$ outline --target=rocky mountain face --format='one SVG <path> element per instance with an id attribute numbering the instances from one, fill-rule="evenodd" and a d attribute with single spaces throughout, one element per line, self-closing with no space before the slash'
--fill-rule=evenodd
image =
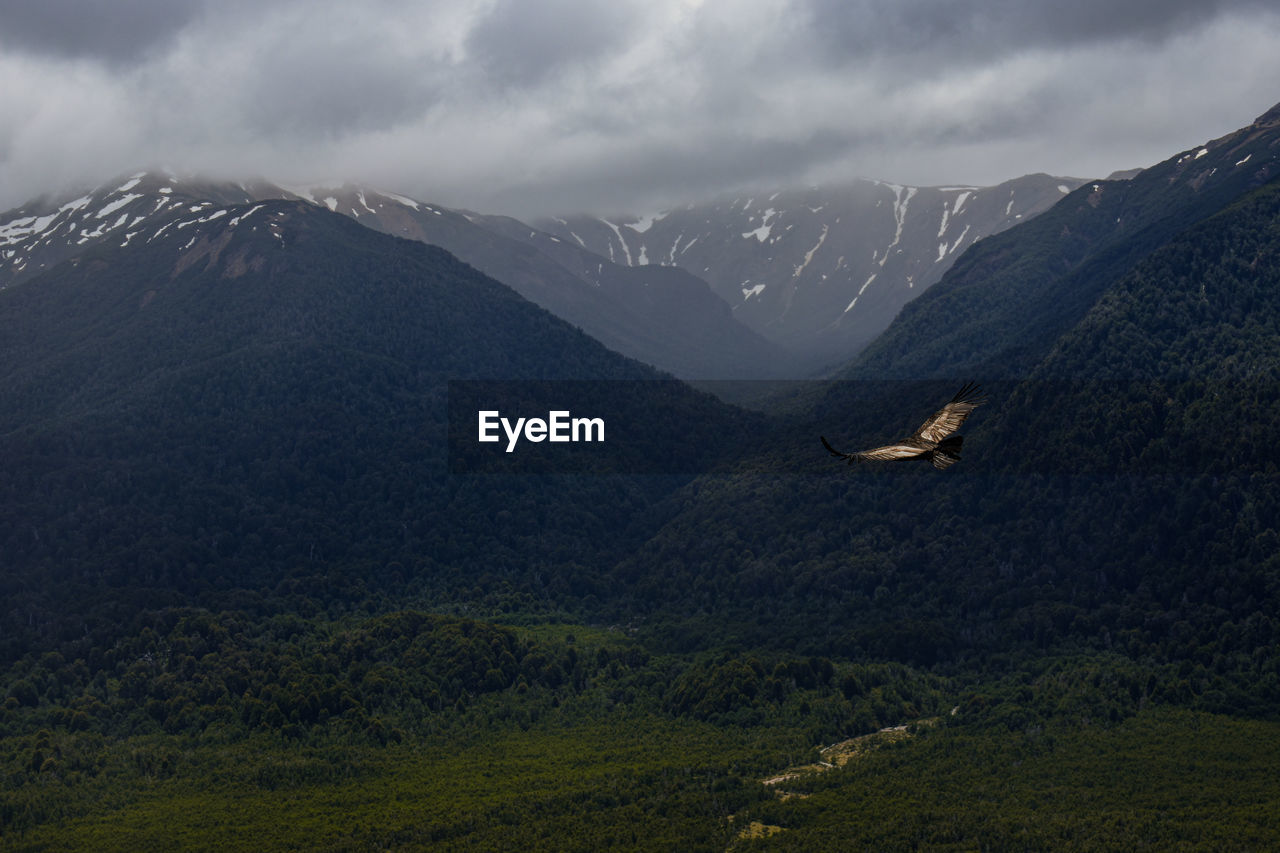
<path id="1" fill-rule="evenodd" d="M 1082 180 L 1037 174 L 1014 179 L 993 187 L 913 187 L 862 179 L 840 187 L 767 192 L 691 205 L 652 216 L 605 219 L 582 216 L 544 220 L 526 239 L 542 245 L 553 239 L 568 242 L 626 266 L 660 265 L 681 267 L 708 281 L 716 293 L 732 306 L 735 318 L 779 344 L 816 356 L 848 357 L 882 332 L 906 303 L 936 283 L 962 252 L 978 240 L 1039 215 L 1081 184 Z"/>
<path id="2" fill-rule="evenodd" d="M 396 194 L 375 192 L 349 186 L 311 191 L 306 197 L 384 233 L 438 245 L 596 338 L 612 349 L 686 379 L 747 379 L 786 376 L 795 362 L 794 356 L 736 320 L 729 306 L 703 280 L 681 269 L 654 266 L 632 267 L 616 263 L 550 235 L 541 234 L 518 220 L 423 204 Z"/>
<path id="3" fill-rule="evenodd" d="M 1059 336 L 1079 322 L 1107 289 L 1170 239 L 1280 175 L 1280 111 L 1274 108 L 1247 127 L 1180 152 L 1158 164 L 1126 177 L 1088 182 L 1038 218 L 985 240 L 962 256 L 939 284 L 904 309 L 889 329 L 840 373 L 848 378 L 912 378 L 961 375 L 1022 376 L 1039 362 Z"/>

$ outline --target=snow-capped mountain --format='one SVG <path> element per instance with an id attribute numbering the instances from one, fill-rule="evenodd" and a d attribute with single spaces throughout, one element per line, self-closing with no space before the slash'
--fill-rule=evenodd
<path id="1" fill-rule="evenodd" d="M 351 186 L 313 189 L 287 188 L 265 182 L 233 183 L 179 177 L 161 172 L 143 172 L 65 197 L 38 199 L 0 217 L 0 288 L 17 284 L 108 240 L 124 245 L 227 215 L 229 206 L 278 199 L 303 201 L 338 212 L 379 231 L 440 246 L 539 305 L 573 323 L 614 350 L 686 378 L 751 378 L 780 375 L 789 361 L 781 350 L 735 319 L 728 305 L 699 278 L 677 268 L 619 266 L 577 248 L 568 268 L 554 256 L 486 227 L 478 216 L 433 205 L 400 195 Z"/>
<path id="2" fill-rule="evenodd" d="M 962 251 L 979 239 L 998 232 L 1043 212 L 1085 181 L 1039 174 L 1022 177 L 991 187 L 913 187 L 862 179 L 840 187 L 768 192 L 691 205 L 652 216 L 607 219 L 578 216 L 536 222 L 540 230 L 627 266 L 650 264 L 679 266 L 706 280 L 733 308 L 736 318 L 776 342 L 806 352 L 845 356 L 865 345 L 888 325 L 904 304 L 938 281 Z"/>
<path id="3" fill-rule="evenodd" d="M 36 199 L 15 210 L 0 215 L 0 289 L 35 276 L 65 260 L 75 257 L 102 241 L 115 241 L 125 246 L 135 239 L 151 240 L 171 227 L 186 228 L 199 221 L 210 221 L 226 214 L 229 207 L 271 196 L 266 185 L 242 185 L 178 179 L 168 174 L 142 172 L 71 196 Z"/>

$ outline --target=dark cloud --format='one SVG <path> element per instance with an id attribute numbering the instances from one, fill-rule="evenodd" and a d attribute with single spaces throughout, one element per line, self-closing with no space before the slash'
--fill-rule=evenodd
<path id="1" fill-rule="evenodd" d="M 873 177 L 906 184 L 993 183 L 1033 170 L 1088 177 L 1150 163 L 1245 124 L 1280 98 L 1280 12 L 1271 0 L 1082 0 L 1050 3 L 1019 0 L 313 0 L 0 0 L 0 209 L 9 209 L 59 183 L 92 181 L 154 163 L 219 175 L 256 174 L 291 183 L 351 179 L 443 203 L 523 216 L 573 210 L 651 209 L 742 189 Z"/>
<path id="2" fill-rule="evenodd" d="M 540 2 L 525 0 L 500 0 L 471 32 L 467 46 L 492 81 L 502 86 L 530 87 L 542 83 L 547 77 L 564 68 L 584 65 L 615 51 L 625 42 L 637 21 L 637 10 L 621 0 L 544 0 Z"/>
<path id="3" fill-rule="evenodd" d="M 317 134 L 328 137 L 385 130 L 432 110 L 441 96 L 443 70 L 429 63 L 411 61 L 388 52 L 387 48 L 365 33 L 353 33 L 324 44 L 292 42 L 281 44 L 255 64 L 252 85 L 241 91 L 244 119 L 254 133 L 298 141 Z"/>
<path id="4" fill-rule="evenodd" d="M 809 33 L 829 60 L 854 61 L 876 58 L 908 60 L 921 70 L 952 62 L 984 62 L 1030 49 L 1067 48 L 1093 43 L 1104 44 L 1127 40 L 1156 44 L 1232 12 L 1246 13 L 1273 7 L 1271 0 L 1075 0 L 1068 2 L 1031 2 L 1027 0 L 800 0 L 800 9 L 809 22 Z"/>
<path id="5" fill-rule="evenodd" d="M 86 2 L 82 0 L 0 0 L 0 44 L 7 48 L 65 58 L 97 60 L 115 64 L 127 64 L 140 61 L 153 50 L 163 45 L 204 11 L 204 0 L 111 0 L 107 2 Z"/>

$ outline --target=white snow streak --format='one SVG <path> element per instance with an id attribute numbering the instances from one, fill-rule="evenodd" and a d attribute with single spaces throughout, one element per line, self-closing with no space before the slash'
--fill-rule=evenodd
<path id="1" fill-rule="evenodd" d="M 143 197 L 139 194 L 129 193 L 117 200 L 106 205 L 96 213 L 95 217 L 100 219 L 109 215 L 124 206 L 137 199 Z"/>
<path id="2" fill-rule="evenodd" d="M 686 243 L 683 249 L 679 250 L 679 254 L 684 254 L 700 239 L 699 235 L 696 235 Z M 672 266 L 675 262 L 675 256 L 677 253 L 677 248 L 679 241 L 683 236 L 682 234 L 680 239 L 678 237 L 676 244 L 673 245 L 671 259 Z"/>
<path id="3" fill-rule="evenodd" d="M 393 193 L 382 193 L 388 198 L 412 209 L 416 211 L 420 208 L 419 203 L 407 197 Z"/>
<path id="4" fill-rule="evenodd" d="M 229 221 L 229 225 L 234 227 L 258 210 L 262 208 L 265 205 L 259 204 L 253 207 L 244 213 L 236 217 Z"/>
<path id="5" fill-rule="evenodd" d="M 908 206 L 911 199 L 917 192 L 917 187 L 904 187 L 899 184 L 884 184 L 894 192 L 894 213 L 896 228 L 894 239 L 886 249 L 884 255 L 878 262 L 882 269 L 893 248 L 897 246 L 900 242 Z"/>
<path id="6" fill-rule="evenodd" d="M 618 226 L 608 220 L 601 220 L 613 230 L 621 246 L 625 256 L 626 262 L 625 266 L 634 266 L 629 248 Z M 612 246 L 611 247 L 611 260 L 613 259 Z"/>
<path id="7" fill-rule="evenodd" d="M 855 296 L 842 313 L 847 313 L 855 306 L 857 301 L 867 288 L 875 279 L 877 277 L 877 273 L 872 273 L 859 289 Z"/>
<path id="8" fill-rule="evenodd" d="M 802 263 L 796 266 L 793 274 L 793 278 L 799 278 L 803 271 L 809 264 L 817 250 L 822 246 L 828 236 L 829 226 L 823 223 L 822 232 L 817 242 L 806 254 Z"/>

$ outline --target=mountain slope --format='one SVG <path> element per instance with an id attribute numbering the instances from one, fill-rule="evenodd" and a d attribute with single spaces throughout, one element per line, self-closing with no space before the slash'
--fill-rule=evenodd
<path id="1" fill-rule="evenodd" d="M 766 193 L 686 206 L 654 217 L 622 217 L 615 220 L 575 217 L 538 222 L 540 229 L 625 265 L 655 264 L 678 265 L 706 279 L 742 322 L 783 345 L 821 356 L 849 356 L 881 332 L 904 305 L 935 283 L 964 249 L 980 239 L 1038 215 L 1083 182 L 1079 180 L 1032 174 L 991 187 L 910 187 L 863 179 L 840 187 Z"/>
<path id="2" fill-rule="evenodd" d="M 894 429 L 913 425 L 957 387 L 945 381 L 833 384 L 809 423 L 797 423 L 790 438 L 757 465 L 770 473 L 733 480 L 702 479 L 679 494 L 682 512 L 620 566 L 635 600 L 669 641 L 696 645 L 700 636 L 725 632 L 744 646 L 772 641 L 789 648 L 983 668 L 1049 652 L 1120 654 L 1146 667 L 1182 662 L 1188 680 L 1178 701 L 1199 701 L 1208 707 L 1263 712 L 1279 700 L 1280 569 L 1274 519 L 1280 516 L 1280 478 L 1271 437 L 1280 406 L 1280 182 L 1273 181 L 1168 240 L 1116 282 L 1023 379 L 989 383 L 990 401 L 965 424 L 964 460 L 947 473 L 905 464 L 846 466 L 826 457 L 816 436 L 853 427 L 852 438 L 896 435 Z"/>
<path id="3" fill-rule="evenodd" d="M 353 187 L 294 191 L 264 182 L 237 184 L 174 177 L 163 173 L 138 173 L 68 199 L 40 199 L 0 218 L 0 288 L 25 280 L 103 241 L 127 245 L 134 234 L 149 233 L 179 212 L 210 214 L 227 205 L 277 199 L 304 200 L 347 216 L 378 231 L 438 245 L 597 338 L 612 349 L 681 376 L 696 378 L 740 378 L 779 375 L 787 361 L 784 353 L 734 320 L 726 304 L 695 277 L 665 269 L 633 270 L 618 267 L 598 257 L 575 257 L 568 266 L 538 249 L 478 224 L 476 217 L 399 196 Z"/>
<path id="4" fill-rule="evenodd" d="M 122 245 L 102 243 L 34 278 L 0 292 L 0 516 L 21 521 L 3 527 L 6 654 L 40 637 L 109 630 L 120 611 L 179 602 L 242 607 L 284 596 L 301 608 L 373 606 L 389 594 L 430 597 L 439 607 L 460 599 L 553 608 L 600 593 L 600 572 L 635 540 L 654 499 L 680 481 L 669 477 L 451 477 L 447 383 L 460 380 L 585 380 L 602 406 L 644 426 L 619 445 L 617 460 L 659 457 L 676 445 L 692 457 L 731 439 L 752 420 L 612 351 L 437 248 L 389 237 L 309 203 L 270 202 L 192 210 L 187 206 Z"/>

